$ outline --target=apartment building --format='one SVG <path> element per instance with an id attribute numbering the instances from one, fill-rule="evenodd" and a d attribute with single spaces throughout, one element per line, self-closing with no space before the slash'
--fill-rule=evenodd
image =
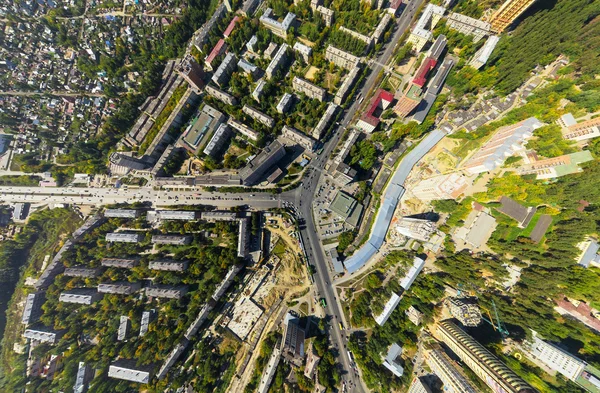
<path id="1" fill-rule="evenodd" d="M 457 13 L 451 12 L 447 18 L 447 26 L 452 29 L 464 34 L 473 36 L 473 41 L 477 42 L 490 33 L 491 29 L 491 25 L 489 23 Z"/>
<path id="2" fill-rule="evenodd" d="M 228 93 L 215 87 L 209 85 L 205 87 L 205 92 L 209 95 L 222 102 L 228 105 L 235 105 L 237 104 L 237 100 L 235 97 Z"/>
<path id="3" fill-rule="evenodd" d="M 261 24 L 262 24 L 276 35 L 285 39 L 287 37 L 287 33 L 289 29 L 296 20 L 296 15 L 290 12 L 288 12 L 281 22 L 276 18 L 271 8 L 267 8 L 263 14 L 259 19 Z"/>
<path id="4" fill-rule="evenodd" d="M 288 139 L 301 146 L 305 149 L 312 151 L 314 149 L 316 142 L 313 138 L 302 133 L 294 128 L 290 127 L 286 125 L 282 129 L 282 136 Z"/>
<path id="5" fill-rule="evenodd" d="M 425 352 L 425 360 L 427 364 L 431 369 L 435 375 L 439 377 L 442 381 L 446 390 L 456 393 L 479 393 L 468 380 L 456 363 L 451 360 L 442 349 L 438 347 Z"/>
<path id="6" fill-rule="evenodd" d="M 536 1 L 534 0 L 506 0 L 503 4 L 492 16 L 490 21 L 493 31 L 497 33 L 501 33 L 509 26 L 530 6 Z"/>
<path id="7" fill-rule="evenodd" d="M 563 139 L 565 139 L 579 142 L 598 137 L 600 136 L 600 117 L 594 118 L 579 123 L 578 124 L 572 115 L 569 113 L 562 116 L 557 122 L 562 128 Z"/>
<path id="8" fill-rule="evenodd" d="M 253 107 L 248 105 L 244 105 L 242 109 L 243 113 L 244 113 L 253 118 L 253 119 L 270 128 L 274 127 L 275 121 L 273 118 Z"/>
<path id="9" fill-rule="evenodd" d="M 232 73 L 237 69 L 237 58 L 233 52 L 229 52 L 219 66 L 213 75 L 211 79 L 217 85 L 222 88 L 228 83 Z"/>
<path id="10" fill-rule="evenodd" d="M 536 393 L 538 392 L 492 354 L 479 343 L 452 322 L 447 320 L 438 323 L 436 331 L 437 335 L 461 360 L 465 364 L 484 382 L 493 390 L 498 391 L 503 391 L 507 393 Z"/>
<path id="11" fill-rule="evenodd" d="M 277 71 L 281 70 L 288 60 L 288 50 L 289 46 L 284 43 L 279 48 L 269 64 L 265 72 L 266 73 L 266 77 L 269 81 Z"/>
<path id="12" fill-rule="evenodd" d="M 294 76 L 292 83 L 292 87 L 296 92 L 303 93 L 307 96 L 312 99 L 316 99 L 320 101 L 324 101 L 326 96 L 326 90 L 316 85 L 301 78 Z"/>
<path id="13" fill-rule="evenodd" d="M 357 67 L 360 61 L 360 57 L 355 56 L 350 53 L 346 52 L 331 45 L 328 45 L 325 54 L 325 58 L 329 61 L 333 63 L 337 66 L 345 69 L 352 70 Z"/>

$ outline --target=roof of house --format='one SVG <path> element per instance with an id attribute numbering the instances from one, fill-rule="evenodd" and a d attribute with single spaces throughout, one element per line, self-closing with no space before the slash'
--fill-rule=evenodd
<path id="1" fill-rule="evenodd" d="M 212 62 L 221 51 L 224 45 L 225 45 L 225 41 L 223 39 L 219 39 L 219 40 L 205 60 L 208 63 L 212 63 Z"/>
<path id="2" fill-rule="evenodd" d="M 421 87 L 425 85 L 429 73 L 437 64 L 437 60 L 432 58 L 428 57 L 423 62 L 420 68 L 416 74 L 413 80 L 413 84 L 415 84 Z"/>
<path id="3" fill-rule="evenodd" d="M 361 120 L 366 122 L 376 127 L 379 123 L 379 118 L 373 115 L 375 111 L 380 105 L 382 101 L 386 101 L 390 104 L 394 99 L 394 95 L 386 90 L 379 89 L 377 93 L 372 100 L 366 112 L 361 116 Z"/>
<path id="4" fill-rule="evenodd" d="M 235 16 L 231 21 L 225 30 L 223 34 L 224 37 L 229 37 L 229 36 L 235 27 L 237 22 L 240 20 L 239 16 Z"/>

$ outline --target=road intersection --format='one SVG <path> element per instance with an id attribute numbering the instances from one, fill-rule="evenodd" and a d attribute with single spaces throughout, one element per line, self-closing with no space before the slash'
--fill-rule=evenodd
<path id="1" fill-rule="evenodd" d="M 35 204 L 51 204 L 102 205 L 122 203 L 151 202 L 156 207 L 174 205 L 187 205 L 208 204 L 223 208 L 246 205 L 253 209 L 262 210 L 277 207 L 292 206 L 300 223 L 300 232 L 309 262 L 317 268 L 314 278 L 318 296 L 325 299 L 327 306 L 325 313 L 330 317 L 331 339 L 343 371 L 342 376 L 345 392 L 360 393 L 368 391 L 358 374 L 358 369 L 347 353 L 347 335 L 340 328 L 340 324 L 343 320 L 341 306 L 338 302 L 322 243 L 317 232 L 312 214 L 312 203 L 318 182 L 327 161 L 344 133 L 345 128 L 355 116 L 360 104 L 356 100 L 347 110 L 332 136 L 323 146 L 323 152 L 310 162 L 300 187 L 278 195 L 267 193 L 225 193 L 194 190 L 163 190 L 150 187 L 121 188 L 47 187 L 26 187 L 4 186 L 0 187 L 0 200 L 4 202 L 29 202 Z M 401 36 L 407 31 L 414 16 L 424 0 L 409 0 L 401 16 L 397 19 L 393 36 L 380 55 L 371 64 L 371 71 L 360 91 L 361 97 L 366 97 L 373 89 L 379 79 L 379 73 L 386 69 L 384 65 L 388 63 Z"/>

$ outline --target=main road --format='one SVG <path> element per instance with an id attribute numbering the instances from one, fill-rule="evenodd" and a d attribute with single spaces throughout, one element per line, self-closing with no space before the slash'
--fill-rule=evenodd
<path id="1" fill-rule="evenodd" d="M 343 321 L 341 308 L 338 303 L 322 244 L 317 233 L 312 213 L 312 203 L 317 185 L 327 160 L 339 142 L 345 128 L 354 117 L 360 105 L 356 100 L 346 111 L 342 120 L 330 139 L 324 143 L 322 154 L 317 156 L 309 165 L 301 186 L 292 191 L 277 195 L 265 193 L 221 193 L 192 190 L 174 191 L 156 190 L 150 187 L 134 188 L 88 188 L 12 187 L 6 186 L 0 187 L 0 201 L 8 202 L 55 203 L 65 203 L 91 205 L 140 202 L 152 202 L 155 206 L 207 204 L 223 207 L 246 205 L 258 209 L 282 207 L 282 201 L 293 204 L 304 223 L 300 231 L 309 261 L 316 266 L 315 283 L 320 297 L 325 298 L 327 305 L 325 312 L 332 318 L 330 335 L 333 345 L 337 350 L 338 360 L 343 369 L 342 379 L 346 387 L 346 392 L 355 393 L 362 393 L 368 390 L 363 384 L 347 352 L 347 338 L 340 329 L 339 322 Z M 391 40 L 384 48 L 383 53 L 371 63 L 371 71 L 359 93 L 364 97 L 375 87 L 380 72 L 388 62 L 400 37 L 408 29 L 416 11 L 425 0 L 408 0 L 402 15 L 396 21 L 395 31 Z"/>
<path id="2" fill-rule="evenodd" d="M 281 194 L 281 198 L 295 205 L 298 209 L 299 215 L 304 221 L 300 231 L 309 261 L 316 266 L 315 283 L 320 297 L 325 298 L 327 305 L 326 313 L 332 317 L 330 336 L 338 354 L 338 359 L 343 369 L 343 380 L 346 385 L 346 391 L 360 393 L 368 390 L 355 370 L 354 365 L 347 352 L 347 338 L 338 326 L 342 319 L 342 311 L 338 303 L 322 244 L 318 236 L 312 213 L 312 202 L 319 179 L 327 161 L 343 134 L 344 129 L 354 117 L 356 112 L 359 108 L 359 103 L 355 101 L 347 110 L 343 118 L 331 139 L 325 143 L 323 153 L 313 160 L 309 166 L 310 171 L 303 179 L 303 185 L 292 193 Z M 380 72 L 390 59 L 401 36 L 408 28 L 417 10 L 425 0 L 409 0 L 401 16 L 397 19 L 395 33 L 381 55 L 372 64 L 371 71 L 360 92 L 364 98 L 376 84 Z"/>

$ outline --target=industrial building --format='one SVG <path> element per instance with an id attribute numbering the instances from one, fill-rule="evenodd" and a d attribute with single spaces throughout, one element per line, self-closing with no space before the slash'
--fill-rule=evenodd
<path id="1" fill-rule="evenodd" d="M 121 316 L 119 322 L 119 326 L 117 336 L 117 340 L 120 341 L 124 341 L 127 337 L 128 331 L 130 326 L 130 322 L 129 317 L 125 316 Z"/>
<path id="2" fill-rule="evenodd" d="M 114 267 L 127 269 L 131 269 L 139 265 L 139 260 L 132 258 L 125 259 L 119 258 L 103 258 L 101 261 L 101 265 L 105 267 Z"/>
<path id="3" fill-rule="evenodd" d="M 434 373 L 443 382 L 445 390 L 457 393 L 478 393 L 478 392 L 469 381 L 457 364 L 450 359 L 442 349 L 438 347 L 425 352 L 425 361 Z"/>
<path id="4" fill-rule="evenodd" d="M 385 303 L 384 309 L 381 314 L 380 314 L 374 318 L 377 323 L 382 327 L 389 318 L 399 303 L 401 298 L 396 293 L 392 293 L 392 295 L 386 304 Z"/>
<path id="5" fill-rule="evenodd" d="M 330 125 L 330 124 L 333 119 L 338 107 L 335 103 L 330 102 L 325 112 L 315 127 L 312 132 L 312 137 L 317 140 L 320 140 L 324 136 L 326 131 Z"/>
<path id="6" fill-rule="evenodd" d="M 282 136 L 287 139 L 288 139 L 304 148 L 305 149 L 311 151 L 315 148 L 316 142 L 313 138 L 302 133 L 294 128 L 285 125 L 282 129 Z"/>
<path id="7" fill-rule="evenodd" d="M 457 229 L 455 233 L 456 238 L 463 240 L 468 245 L 474 248 L 478 248 L 486 244 L 494 230 L 496 226 L 496 221 L 494 217 L 487 213 L 482 211 L 473 210 L 464 221 L 463 226 Z"/>
<path id="8" fill-rule="evenodd" d="M 184 148 L 194 155 L 198 155 L 202 151 L 202 147 L 207 144 L 211 136 L 226 119 L 222 112 L 207 104 L 205 104 L 200 110 L 197 116 L 191 121 L 189 125 L 184 131 L 178 141 L 178 145 Z"/>
<path id="9" fill-rule="evenodd" d="M 156 213 L 158 219 L 163 220 L 178 220 L 189 221 L 196 220 L 199 216 L 198 212 L 194 211 L 184 210 L 157 210 Z"/>
<path id="10" fill-rule="evenodd" d="M 481 323 L 482 317 L 477 301 L 477 298 L 473 297 L 452 297 L 447 299 L 445 301 L 451 315 L 459 321 L 463 326 L 470 327 L 476 327 Z"/>
<path id="11" fill-rule="evenodd" d="M 187 270 L 189 265 L 189 261 L 185 260 L 181 261 L 169 260 L 157 260 L 149 262 L 148 268 L 151 270 L 168 271 L 172 271 L 181 272 Z"/>
<path id="12" fill-rule="evenodd" d="M 521 228 L 526 228 L 531 221 L 537 209 L 536 207 L 526 207 L 522 205 L 516 201 L 506 196 L 502 196 L 499 201 L 501 206 L 495 209 L 518 222 L 518 226 Z"/>
<path id="13" fill-rule="evenodd" d="M 493 390 L 500 391 L 500 389 L 507 393 L 537 393 L 537 391 L 528 384 L 521 378 L 480 344 L 451 321 L 446 320 L 438 323 L 436 331 L 438 336 L 446 345 L 450 349 L 484 382 Z"/>
<path id="14" fill-rule="evenodd" d="M 203 153 L 214 158 L 218 158 L 223 150 L 227 147 L 229 141 L 234 134 L 227 124 L 221 124 L 208 143 L 203 151 Z"/>
<path id="15" fill-rule="evenodd" d="M 140 367 L 136 366 L 136 362 L 121 359 L 113 363 L 109 366 L 108 377 L 118 379 L 139 383 L 148 384 L 152 378 L 153 374 L 152 367 L 148 366 Z"/>
<path id="16" fill-rule="evenodd" d="M 180 299 L 186 295 L 188 291 L 187 286 L 168 286 L 159 285 L 155 286 L 152 286 L 145 288 L 145 292 L 148 297 L 164 298 L 171 299 Z"/>
<path id="17" fill-rule="evenodd" d="M 139 215 L 140 211 L 136 209 L 106 209 L 104 213 L 104 216 L 110 218 L 137 218 Z"/>
<path id="18" fill-rule="evenodd" d="M 490 21 L 493 31 L 497 33 L 501 33 L 517 19 L 528 8 L 537 0 L 506 0 L 503 4 L 492 16 Z"/>
<path id="19" fill-rule="evenodd" d="M 470 157 L 462 167 L 470 174 L 476 174 L 491 171 L 501 166 L 508 157 L 523 149 L 524 142 L 533 136 L 533 132 L 538 128 L 542 127 L 543 123 L 532 117 L 518 123 L 498 129 L 489 140 L 480 147 L 478 151 Z"/>
<path id="20" fill-rule="evenodd" d="M 255 185 L 267 171 L 269 169 L 285 156 L 285 149 L 281 143 L 276 140 L 266 147 L 256 156 L 240 171 L 240 175 L 243 180 L 244 185 Z"/>
<path id="21" fill-rule="evenodd" d="M 153 235 L 151 240 L 152 244 L 158 244 L 162 245 L 166 244 L 171 245 L 185 245 L 190 244 L 192 240 L 192 236 L 180 235 Z"/>
<path id="22" fill-rule="evenodd" d="M 237 131 L 244 136 L 253 141 L 257 141 L 260 135 L 258 132 L 242 123 L 232 118 L 230 118 L 227 122 L 228 125 Z"/>
<path id="23" fill-rule="evenodd" d="M 328 45 L 326 49 L 325 55 L 325 59 L 333 63 L 337 66 L 348 70 L 352 70 L 357 67 L 360 61 L 360 57 L 355 56 L 350 53 L 346 52 L 331 45 Z"/>
<path id="24" fill-rule="evenodd" d="M 296 15 L 290 12 L 289 11 L 281 22 L 276 19 L 271 8 L 267 8 L 263 14 L 259 19 L 260 23 L 262 24 L 270 30 L 276 35 L 284 39 L 287 37 L 287 33 L 289 29 L 296 20 Z"/>
<path id="25" fill-rule="evenodd" d="M 451 173 L 449 174 L 436 176 L 431 178 L 422 180 L 412 189 L 412 193 L 418 198 L 423 201 L 450 199 L 454 200 L 463 194 L 470 184 L 469 179 L 458 173 Z"/>
<path id="26" fill-rule="evenodd" d="M 30 325 L 38 322 L 40 318 L 43 314 L 42 306 L 45 302 L 45 291 L 41 291 L 28 294 L 26 300 L 21 322 L 25 325 Z"/>
<path id="27" fill-rule="evenodd" d="M 268 127 L 271 128 L 275 125 L 275 120 L 271 117 L 255 108 L 248 105 L 244 105 L 242 109 L 243 112 L 255 120 Z"/>
<path id="28" fill-rule="evenodd" d="M 409 238 L 424 242 L 429 241 L 431 237 L 436 231 L 436 227 L 434 222 L 428 220 L 406 217 L 401 217 L 394 226 L 395 231 L 401 235 Z"/>
<path id="29" fill-rule="evenodd" d="M 390 106 L 394 99 L 394 95 L 386 90 L 379 89 L 373 98 L 370 104 L 357 123 L 357 127 L 365 132 L 370 133 L 376 129 L 380 122 L 379 116 Z"/>
<path id="30" fill-rule="evenodd" d="M 282 97 L 279 101 L 276 107 L 277 112 L 283 114 L 287 112 L 291 105 L 293 101 L 293 95 L 289 93 L 284 93 Z"/>
<path id="31" fill-rule="evenodd" d="M 413 261 L 413 264 L 402 280 L 400 281 L 400 285 L 406 292 L 414 282 L 416 278 L 423 268 L 425 264 L 425 260 L 416 256 Z"/>
<path id="32" fill-rule="evenodd" d="M 324 101 L 326 96 L 326 90 L 314 84 L 296 76 L 293 77 L 292 84 L 293 89 L 297 92 L 305 94 L 308 97 L 312 99 L 316 99 L 320 101 Z"/>
<path id="33" fill-rule="evenodd" d="M 288 50 L 289 46 L 284 42 L 279 48 L 275 55 L 267 67 L 265 74 L 267 79 L 270 80 L 275 74 L 277 72 L 282 69 L 285 64 L 288 60 Z"/>
<path id="34" fill-rule="evenodd" d="M 237 58 L 233 52 L 229 52 L 219 66 L 213 75 L 211 79 L 217 85 L 222 88 L 228 83 L 232 73 L 237 69 Z"/>
<path id="35" fill-rule="evenodd" d="M 87 288 L 76 288 L 71 290 L 65 291 L 60 294 L 59 298 L 59 302 L 81 304 L 86 305 L 90 305 L 102 299 L 103 295 L 102 293 L 98 293 L 97 289 Z"/>
<path id="36" fill-rule="evenodd" d="M 112 294 L 129 295 L 134 293 L 141 289 L 141 282 L 136 282 L 117 281 L 109 283 L 102 283 L 98 285 L 98 292 Z"/>
<path id="37" fill-rule="evenodd" d="M 404 372 L 403 363 L 401 356 L 402 352 L 402 347 L 395 343 L 393 343 L 390 347 L 384 359 L 383 366 L 389 370 L 398 377 L 402 376 Z"/>
<path id="38" fill-rule="evenodd" d="M 144 233 L 134 233 L 116 232 L 111 233 L 107 233 L 104 239 L 108 242 L 113 242 L 134 243 L 138 243 L 144 239 Z"/>

